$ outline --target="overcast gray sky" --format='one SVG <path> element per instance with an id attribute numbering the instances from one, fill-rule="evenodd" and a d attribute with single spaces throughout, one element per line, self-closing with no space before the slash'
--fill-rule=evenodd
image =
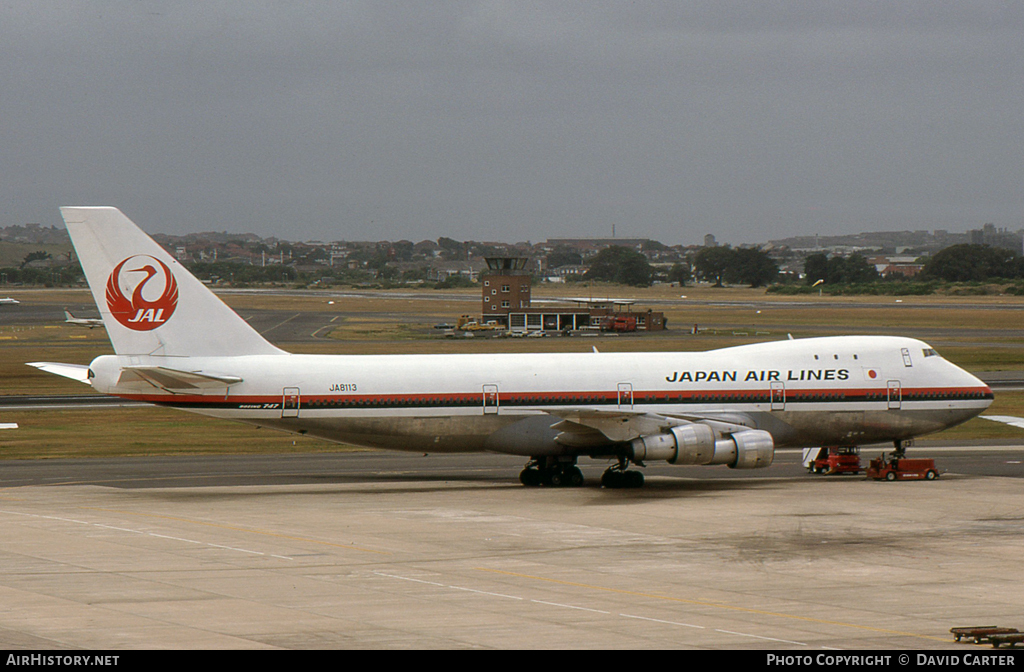
<path id="1" fill-rule="evenodd" d="M 116 205 L 149 232 L 246 231 L 298 240 L 467 239 L 508 241 L 607 236 L 652 237 L 668 244 L 701 242 L 707 232 L 726 242 L 759 242 L 791 235 L 910 229 L 968 230 L 989 222 L 1016 230 L 1024 227 L 1024 5 L 1018 0 L 788 1 L 544 1 L 344 2 L 171 1 L 65 2 L 0 0 L 0 224 L 60 224 L 59 205 Z"/>

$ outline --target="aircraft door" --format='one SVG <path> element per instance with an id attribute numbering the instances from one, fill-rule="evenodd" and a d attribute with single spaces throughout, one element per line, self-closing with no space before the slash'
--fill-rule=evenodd
<path id="1" fill-rule="evenodd" d="M 282 395 L 281 418 L 295 418 L 299 417 L 299 412 L 301 404 L 300 389 L 297 387 L 284 387 Z"/>
<path id="2" fill-rule="evenodd" d="M 771 408 L 772 411 L 781 411 L 785 410 L 785 399 L 786 401 L 785 387 L 784 383 L 780 381 L 771 382 L 770 394 Z"/>
<path id="3" fill-rule="evenodd" d="M 617 388 L 617 406 L 621 409 L 633 409 L 633 389 L 631 383 L 618 383 Z"/>
<path id="4" fill-rule="evenodd" d="M 888 409 L 893 410 L 899 410 L 901 407 L 901 385 L 899 380 L 892 380 L 887 381 L 888 395 Z"/>
<path id="5" fill-rule="evenodd" d="M 483 414 L 497 414 L 499 411 L 499 401 L 498 386 L 495 384 L 485 384 L 483 387 Z"/>

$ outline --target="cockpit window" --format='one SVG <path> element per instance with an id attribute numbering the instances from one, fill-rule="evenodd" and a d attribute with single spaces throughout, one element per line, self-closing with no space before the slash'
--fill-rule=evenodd
<path id="1" fill-rule="evenodd" d="M 923 352 L 924 357 L 928 357 L 939 356 L 937 352 L 934 349 L 930 348 L 925 348 L 924 347 Z"/>

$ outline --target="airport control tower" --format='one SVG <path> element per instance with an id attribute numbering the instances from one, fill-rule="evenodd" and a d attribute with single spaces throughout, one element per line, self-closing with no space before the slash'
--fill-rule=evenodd
<path id="1" fill-rule="evenodd" d="M 531 276 L 526 269 L 529 259 L 525 257 L 487 257 L 488 271 L 481 277 L 482 291 L 482 319 L 484 323 L 493 320 L 507 327 L 509 311 L 530 308 Z"/>

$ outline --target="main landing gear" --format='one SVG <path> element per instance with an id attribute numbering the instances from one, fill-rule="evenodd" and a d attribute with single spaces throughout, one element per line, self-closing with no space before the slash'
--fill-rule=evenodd
<path id="1" fill-rule="evenodd" d="M 568 460 L 545 457 L 532 458 L 520 474 L 520 481 L 524 486 L 577 487 L 584 485 L 584 478 L 582 471 L 577 467 L 575 458 Z M 644 485 L 644 476 L 641 472 L 628 469 L 630 462 L 624 457 L 619 459 L 618 463 L 605 471 L 601 479 L 601 485 L 608 489 L 639 488 Z"/>
<path id="2" fill-rule="evenodd" d="M 643 486 L 645 478 L 642 472 L 632 470 L 628 470 L 629 460 L 622 456 L 617 464 L 607 469 L 602 476 L 601 482 L 603 487 L 611 489 L 616 488 L 639 488 Z"/>
<path id="3" fill-rule="evenodd" d="M 582 472 L 576 465 L 575 457 L 570 461 L 559 461 L 553 458 L 540 457 L 532 459 L 520 474 L 520 481 L 524 486 L 577 487 L 582 486 L 584 482 L 584 477 Z"/>

